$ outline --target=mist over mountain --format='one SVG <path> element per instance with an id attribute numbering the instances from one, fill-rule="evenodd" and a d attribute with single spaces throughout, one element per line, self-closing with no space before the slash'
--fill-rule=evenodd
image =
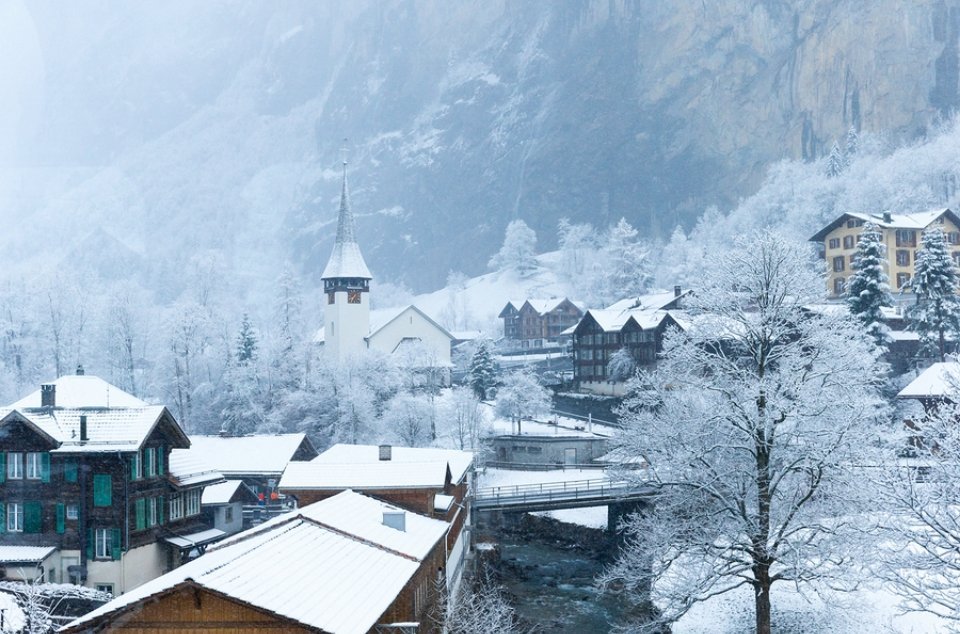
<path id="1" fill-rule="evenodd" d="M 311 283 L 317 281 L 333 241 L 341 147 L 346 143 L 358 234 L 375 277 L 426 290 L 441 286 L 450 269 L 478 275 L 498 247 L 508 221 L 520 217 L 538 232 L 542 248 L 552 248 L 559 217 L 605 226 L 624 216 L 650 238 L 667 238 L 678 223 L 690 228 L 708 205 L 728 209 L 755 191 L 773 161 L 821 157 L 850 128 L 911 139 L 958 104 L 958 2 L 829 1 L 594 2 L 256 2 L 72 3 L 7 1 L 0 3 L 1 103 L 11 116 L 0 127 L 0 221 L 8 274 L 29 275 L 70 262 L 92 267 L 101 277 L 134 278 L 169 300 L 181 292 L 180 271 L 196 254 L 213 254 L 221 263 L 225 284 L 252 294 L 273 282 L 288 261 Z"/>

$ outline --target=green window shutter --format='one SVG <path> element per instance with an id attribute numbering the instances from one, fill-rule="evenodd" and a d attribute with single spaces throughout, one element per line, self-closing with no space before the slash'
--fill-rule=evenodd
<path id="1" fill-rule="evenodd" d="M 135 526 L 136 530 L 143 530 L 145 527 L 145 500 L 141 498 L 135 501 Z"/>
<path id="2" fill-rule="evenodd" d="M 0 483 L 5 482 L 6 472 L 6 452 L 0 452 Z"/>
<path id="3" fill-rule="evenodd" d="M 157 449 L 157 473 L 160 477 L 164 475 L 164 446 L 161 444 Z"/>
<path id="4" fill-rule="evenodd" d="M 46 483 L 50 483 L 50 454 L 47 452 L 42 452 L 41 455 L 41 478 L 42 482 Z"/>
<path id="5" fill-rule="evenodd" d="M 139 454 L 133 454 L 130 458 L 130 481 L 137 481 L 137 466 Z"/>
<path id="6" fill-rule="evenodd" d="M 121 530 L 117 528 L 112 529 L 111 542 L 112 560 L 119 560 L 121 557 Z"/>
<path id="7" fill-rule="evenodd" d="M 42 532 L 42 504 L 38 501 L 28 501 L 24 503 L 24 533 L 38 533 Z"/>
<path id="8" fill-rule="evenodd" d="M 61 503 L 57 503 L 56 508 L 56 532 L 61 534 L 65 532 L 65 504 Z"/>
<path id="9" fill-rule="evenodd" d="M 5 519 L 6 504 L 1 502 L 0 503 L 0 533 L 6 533 L 6 517 Z M 1 451 L 0 455 L 3 455 Z"/>
<path id="10" fill-rule="evenodd" d="M 70 458 L 63 463 L 64 476 L 65 482 L 76 483 L 78 480 L 78 465 L 75 459 Z"/>
<path id="11" fill-rule="evenodd" d="M 112 506 L 112 479 L 111 475 L 97 474 L 93 476 L 94 502 L 94 506 Z"/>
<path id="12" fill-rule="evenodd" d="M 88 528 L 88 537 L 86 547 L 86 558 L 89 560 L 93 560 L 95 555 L 95 545 L 94 541 L 95 535 L 93 528 Z"/>
<path id="13" fill-rule="evenodd" d="M 157 524 L 161 526 L 164 522 L 164 511 L 165 497 L 160 495 L 157 499 Z"/>

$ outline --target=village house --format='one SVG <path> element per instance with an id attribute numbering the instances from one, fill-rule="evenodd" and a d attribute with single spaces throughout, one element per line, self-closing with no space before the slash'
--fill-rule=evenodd
<path id="1" fill-rule="evenodd" d="M 180 564 L 182 549 L 166 540 L 207 530 L 200 516 L 202 490 L 206 485 L 224 479 L 217 472 L 180 473 L 169 466 L 172 451 L 190 446 L 190 441 L 166 407 L 150 405 L 95 376 L 86 376 L 79 367 L 77 375 L 60 377 L 0 412 L 0 563 L 8 579 L 40 577 L 50 582 L 72 582 L 116 594 L 128 591 Z M 21 568 L 27 560 L 35 563 L 33 571 Z"/>
<path id="2" fill-rule="evenodd" d="M 212 546 L 205 555 L 110 602 L 67 625 L 61 632 L 251 631 L 320 632 L 335 634 L 374 632 L 437 632 L 440 627 L 430 618 L 439 601 L 438 579 L 444 574 L 446 540 L 449 524 L 352 491 L 347 491 L 273 519 Z"/>
<path id="3" fill-rule="evenodd" d="M 936 227 L 941 228 L 952 251 L 954 261 L 960 264 L 960 218 L 948 208 L 920 213 L 904 214 L 892 214 L 844 213 L 812 236 L 810 240 L 818 245 L 818 251 L 826 263 L 828 272 L 827 291 L 830 297 L 837 298 L 844 295 L 849 278 L 854 273 L 853 264 L 857 245 L 865 223 L 869 222 L 875 225 L 882 235 L 882 241 L 886 248 L 889 280 L 892 290 L 907 293 L 911 292 L 908 284 L 913 277 L 917 251 L 921 244 L 922 231 Z"/>
<path id="4" fill-rule="evenodd" d="M 280 492 L 296 498 L 301 506 L 331 497 L 348 489 L 368 494 L 414 512 L 445 521 L 451 526 L 446 541 L 448 587 L 452 588 L 458 585 L 462 572 L 462 567 L 469 545 L 469 502 L 472 486 L 473 453 L 448 449 L 336 444 L 308 463 L 290 463 L 280 482 Z"/>
<path id="5" fill-rule="evenodd" d="M 236 533 L 243 529 L 244 517 L 244 506 L 258 505 L 259 500 L 256 494 L 241 480 L 228 480 L 205 488 L 201 500 L 202 513 L 213 528 L 228 534 Z"/>
<path id="6" fill-rule="evenodd" d="M 678 286 L 671 292 L 656 293 L 622 300 L 604 309 L 590 309 L 576 325 L 568 330 L 572 337 L 574 380 L 579 389 L 585 392 L 618 396 L 623 394 L 625 383 L 622 377 L 611 376 L 609 364 L 614 354 L 625 349 L 636 366 L 650 366 L 656 362 L 657 354 L 661 351 L 664 334 L 671 328 L 685 328 L 683 321 L 674 311 L 680 307 L 683 299 L 691 291 L 682 291 Z"/>
<path id="7" fill-rule="evenodd" d="M 552 298 L 548 299 L 530 299 L 519 301 L 509 301 L 497 317 L 503 320 L 504 336 L 509 346 L 511 344 L 522 349 L 542 349 L 549 343 L 557 344 L 568 337 L 562 333 L 582 319 L 583 311 L 567 298 Z"/>

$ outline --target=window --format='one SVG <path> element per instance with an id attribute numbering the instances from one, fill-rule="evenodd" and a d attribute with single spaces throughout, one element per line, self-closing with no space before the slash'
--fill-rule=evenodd
<path id="1" fill-rule="evenodd" d="M 833 272 L 841 272 L 845 270 L 845 258 L 842 256 L 838 256 L 833 258 Z"/>
<path id="2" fill-rule="evenodd" d="M 916 231 L 914 230 L 900 229 L 896 231 L 896 246 L 899 247 L 903 246 L 910 247 L 916 247 Z"/>
<path id="3" fill-rule="evenodd" d="M 49 483 L 49 454 L 42 452 L 30 452 L 26 454 L 26 475 L 27 479 L 39 479 Z"/>
<path id="4" fill-rule="evenodd" d="M 225 523 L 229 523 L 233 522 L 233 506 L 226 506 L 224 510 L 224 519 Z"/>
<path id="5" fill-rule="evenodd" d="M 177 520 L 183 517 L 183 497 L 179 494 L 172 494 L 169 499 L 169 521 Z"/>
<path id="6" fill-rule="evenodd" d="M 119 559 L 120 551 L 120 533 L 119 529 L 99 528 L 94 530 L 95 559 Z"/>
<path id="7" fill-rule="evenodd" d="M 106 583 L 99 583 L 101 584 L 96 584 L 95 589 L 99 592 L 104 592 L 113 595 L 114 589 L 114 585 Z"/>
<path id="8" fill-rule="evenodd" d="M 331 291 L 327 293 L 327 304 L 332 306 L 335 302 L 335 292 Z"/>
<path id="9" fill-rule="evenodd" d="M 23 479 L 23 454 L 20 452 L 8 452 L 7 457 L 7 479 Z"/>
<path id="10" fill-rule="evenodd" d="M 896 262 L 897 266 L 910 266 L 910 251 L 903 249 L 896 251 Z"/>
<path id="11" fill-rule="evenodd" d="M 947 232 L 946 235 L 947 242 L 952 245 L 957 245 L 960 241 L 960 232 L 953 231 L 951 232 Z"/>
<path id="12" fill-rule="evenodd" d="M 139 480 L 142 476 L 141 465 L 140 460 L 140 456 L 139 451 L 131 456 L 130 461 L 130 476 L 132 481 Z"/>
<path id="13" fill-rule="evenodd" d="M 189 516 L 199 514 L 201 505 L 201 489 L 191 489 L 186 492 L 186 515 Z"/>
<path id="14" fill-rule="evenodd" d="M 840 295 L 844 294 L 846 281 L 844 277 L 839 277 L 834 279 L 834 285 L 833 289 L 834 295 Z"/>
<path id="15" fill-rule="evenodd" d="M 843 243 L 844 249 L 848 249 L 853 248 L 855 243 L 854 236 L 848 235 L 843 238 Z"/>
<path id="16" fill-rule="evenodd" d="M 68 504 L 66 507 L 66 520 L 78 520 L 79 516 L 79 508 L 77 504 Z"/>
<path id="17" fill-rule="evenodd" d="M 146 526 L 149 527 L 155 526 L 157 523 L 156 504 L 156 498 L 148 498 L 146 501 Z"/>
<path id="18" fill-rule="evenodd" d="M 849 219 L 846 223 L 847 228 L 853 228 L 861 226 L 864 224 L 864 220 L 854 219 Z"/>
<path id="19" fill-rule="evenodd" d="M 93 504 L 100 507 L 112 505 L 112 475 L 96 474 L 93 477 Z"/>
<path id="20" fill-rule="evenodd" d="M 836 249 L 840 247 L 840 238 L 831 238 L 828 242 L 828 248 L 832 249 Z"/>
<path id="21" fill-rule="evenodd" d="M 897 284 L 897 290 L 902 289 L 909 284 L 911 277 L 910 273 L 898 273 L 896 282 Z"/>
<path id="22" fill-rule="evenodd" d="M 155 465 L 155 449 L 152 447 L 148 447 L 143 449 L 143 474 L 145 478 L 150 478 L 156 476 Z"/>
<path id="23" fill-rule="evenodd" d="M 6 530 L 9 532 L 23 532 L 23 506 L 19 503 L 8 503 L 6 506 Z"/>

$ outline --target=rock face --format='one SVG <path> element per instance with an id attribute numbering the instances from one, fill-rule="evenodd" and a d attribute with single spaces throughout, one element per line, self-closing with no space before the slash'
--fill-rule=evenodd
<path id="1" fill-rule="evenodd" d="M 817 158 L 851 127 L 909 138 L 958 105 L 960 0 L 753 0 L 631 2 L 612 0 L 561 2 L 347 0 L 335 3 L 30 3 L 18 16 L 36 37 L 30 60 L 42 59 L 25 93 L 42 106 L 39 121 L 18 129 L 15 149 L 1 160 L 31 169 L 5 169 L 0 176 L 0 218 L 9 226 L 7 251 L 30 263 L 35 239 L 67 249 L 97 227 L 119 237 L 132 249 L 182 259 L 197 251 L 217 250 L 240 277 L 274 279 L 277 262 L 294 259 L 308 277 L 318 277 L 334 239 L 339 149 L 348 138 L 358 235 L 374 274 L 424 288 L 438 285 L 452 268 L 476 274 L 499 245 L 509 220 L 522 217 L 550 247 L 559 217 L 605 225 L 623 216 L 652 236 L 665 236 L 679 222 L 688 225 L 711 203 L 725 209 L 754 190 L 768 165 L 782 158 Z"/>

